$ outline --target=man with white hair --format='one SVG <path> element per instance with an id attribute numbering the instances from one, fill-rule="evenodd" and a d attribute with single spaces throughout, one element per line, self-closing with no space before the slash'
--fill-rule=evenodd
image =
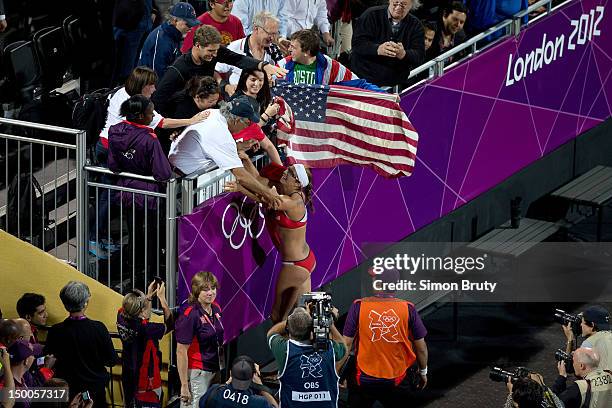
<path id="1" fill-rule="evenodd" d="M 608 407 L 612 406 L 612 371 L 599 368 L 600 359 L 596 352 L 592 349 L 583 347 L 576 350 L 573 354 L 573 365 L 575 374 L 579 379 L 568 387 L 566 385 L 567 373 L 564 360 L 558 363 L 558 369 L 559 375 L 553 387 L 553 392 L 558 395 L 566 408 L 591 408 Z"/>
<path id="2" fill-rule="evenodd" d="M 409 12 L 420 6 L 420 0 L 390 0 L 388 6 L 371 7 L 362 14 L 355 25 L 352 43 L 351 67 L 357 75 L 379 86 L 392 86 L 407 80 L 411 69 L 416 67 L 423 63 L 425 54 L 423 26 L 419 20 Z"/>
<path id="3" fill-rule="evenodd" d="M 276 66 L 278 62 L 283 59 L 283 55 L 278 46 L 274 43 L 277 39 L 279 35 L 279 28 L 280 22 L 278 18 L 271 13 L 266 11 L 262 11 L 255 15 L 252 20 L 253 28 L 252 33 L 243 38 L 234 41 L 226 47 L 237 54 L 249 56 Z M 234 92 L 236 83 L 238 83 L 242 69 L 228 64 L 220 62 L 216 64 L 215 70 L 220 73 L 229 73 L 229 83 L 234 86 L 230 88 L 225 88 L 230 94 Z"/>
<path id="4" fill-rule="evenodd" d="M 268 12 L 279 20 L 281 32 L 285 32 L 287 22 L 284 15 L 280 14 L 283 8 L 286 0 L 235 0 L 232 13 L 241 20 L 246 35 L 250 34 L 254 31 L 256 24 L 254 16 L 262 12 Z"/>
<path id="5" fill-rule="evenodd" d="M 212 164 L 216 164 L 220 170 L 229 170 L 236 178 L 239 184 L 243 185 L 248 189 L 263 197 L 265 201 L 275 208 L 280 204 L 280 198 L 277 193 L 255 179 L 243 166 L 234 137 L 253 123 L 257 123 L 259 119 L 246 96 L 241 96 L 226 104 L 222 104 L 221 109 L 215 110 L 210 110 L 210 115 L 206 121 L 187 127 L 172 143 L 169 155 L 169 159 L 176 173 L 180 175 L 186 175 L 205 168 Z M 255 139 L 239 143 L 245 143 L 244 147 L 246 151 L 254 144 Z"/>

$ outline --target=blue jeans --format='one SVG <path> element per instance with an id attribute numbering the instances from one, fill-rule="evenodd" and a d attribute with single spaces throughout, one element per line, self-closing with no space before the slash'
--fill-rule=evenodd
<path id="1" fill-rule="evenodd" d="M 113 27 L 113 35 L 115 42 L 115 63 L 113 75 L 113 85 L 125 82 L 125 80 L 136 66 L 138 59 L 140 50 L 141 42 L 145 34 L 145 30 L 140 28 L 132 30 L 125 30 L 117 27 Z"/>

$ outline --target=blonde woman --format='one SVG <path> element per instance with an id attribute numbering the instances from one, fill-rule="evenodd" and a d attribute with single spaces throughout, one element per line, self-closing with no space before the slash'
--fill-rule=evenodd
<path id="1" fill-rule="evenodd" d="M 222 346 L 224 329 L 221 320 L 221 308 L 215 301 L 218 288 L 218 281 L 211 272 L 197 272 L 191 280 L 191 294 L 189 298 L 189 306 L 182 312 L 177 321 L 175 335 L 177 342 L 177 364 L 181 385 L 181 407 L 197 407 L 199 399 L 204 395 L 212 383 L 218 381 L 223 358 Z"/>
<path id="2" fill-rule="evenodd" d="M 172 315 L 167 302 L 165 292 L 165 283 L 154 281 L 149 285 L 146 296 L 142 291 L 135 289 L 126 294 L 117 315 L 117 327 L 123 345 L 122 362 L 122 378 L 125 407 L 135 406 L 161 407 L 162 400 L 161 371 L 162 357 L 159 342 L 168 331 L 172 330 L 173 322 Z M 157 297 L 164 313 L 165 323 L 150 322 L 153 297 Z"/>

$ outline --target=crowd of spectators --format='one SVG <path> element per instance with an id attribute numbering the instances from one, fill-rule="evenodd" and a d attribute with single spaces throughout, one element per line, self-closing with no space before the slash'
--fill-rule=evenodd
<path id="1" fill-rule="evenodd" d="M 178 309 L 171 310 L 166 299 L 166 284 L 156 277 L 148 286 L 146 292 L 134 288 L 125 294 L 116 314 L 116 328 L 89 318 L 87 311 L 92 298 L 89 287 L 81 281 L 70 281 L 60 291 L 59 296 L 68 317 L 48 327 L 45 298 L 41 294 L 27 293 L 18 300 L 17 307 L 23 318 L 0 320 L 0 404 L 3 408 L 47 406 L 76 407 L 106 407 L 109 396 L 110 368 L 121 364 L 121 395 L 125 407 L 162 407 L 165 399 L 162 383 L 162 338 L 173 330 L 176 343 L 177 378 L 169 378 L 180 385 L 180 407 L 231 407 L 240 406 L 269 408 L 281 406 L 294 407 L 316 398 L 317 407 L 337 408 L 343 367 L 350 366 L 348 378 L 349 401 L 352 407 L 369 407 L 376 399 L 387 406 L 397 406 L 398 401 L 425 387 L 427 380 L 427 347 L 424 339 L 427 332 L 412 303 L 397 298 L 390 291 L 375 291 L 374 296 L 356 300 L 349 311 L 343 334 L 336 326 L 339 313 L 335 307 L 331 311 L 334 321 L 329 328 L 329 337 L 323 341 L 314 337 L 316 309 L 310 300 L 298 307 L 295 296 L 289 310 L 267 333 L 267 342 L 278 369 L 277 381 L 263 383 L 259 367 L 250 356 L 236 356 L 227 368 L 224 343 L 224 319 L 222 307 L 216 300 L 219 281 L 212 273 L 201 271 L 191 279 L 189 300 Z M 27 390 L 40 387 L 64 389 L 69 397 L 63 402 L 45 405 L 33 400 L 9 398 L 9 390 Z M 373 316 L 395 316 L 395 321 L 375 320 L 365 325 Z M 154 301 L 158 304 L 163 320 L 152 317 Z M 119 350 L 112 341 L 110 331 L 122 342 Z M 47 332 L 42 346 L 34 334 Z M 397 277 L 394 272 L 383 277 L 387 282 Z M 411 382 L 415 373 L 420 377 L 418 383 Z"/>

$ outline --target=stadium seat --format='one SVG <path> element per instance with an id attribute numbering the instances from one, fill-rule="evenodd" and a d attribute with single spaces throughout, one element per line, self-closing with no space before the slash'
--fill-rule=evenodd
<path id="1" fill-rule="evenodd" d="M 34 92 L 36 88 L 40 86 L 40 69 L 38 61 L 36 57 L 33 45 L 31 41 L 17 41 L 6 46 L 3 53 L 5 61 L 5 65 L 8 78 L 11 82 L 17 97 L 21 102 L 31 101 L 34 97 Z"/>
<path id="2" fill-rule="evenodd" d="M 41 69 L 41 81 L 44 90 L 51 90 L 62 86 L 64 77 L 68 68 L 66 47 L 64 41 L 64 33 L 62 27 L 47 27 L 36 32 L 33 36 L 33 41 Z"/>

